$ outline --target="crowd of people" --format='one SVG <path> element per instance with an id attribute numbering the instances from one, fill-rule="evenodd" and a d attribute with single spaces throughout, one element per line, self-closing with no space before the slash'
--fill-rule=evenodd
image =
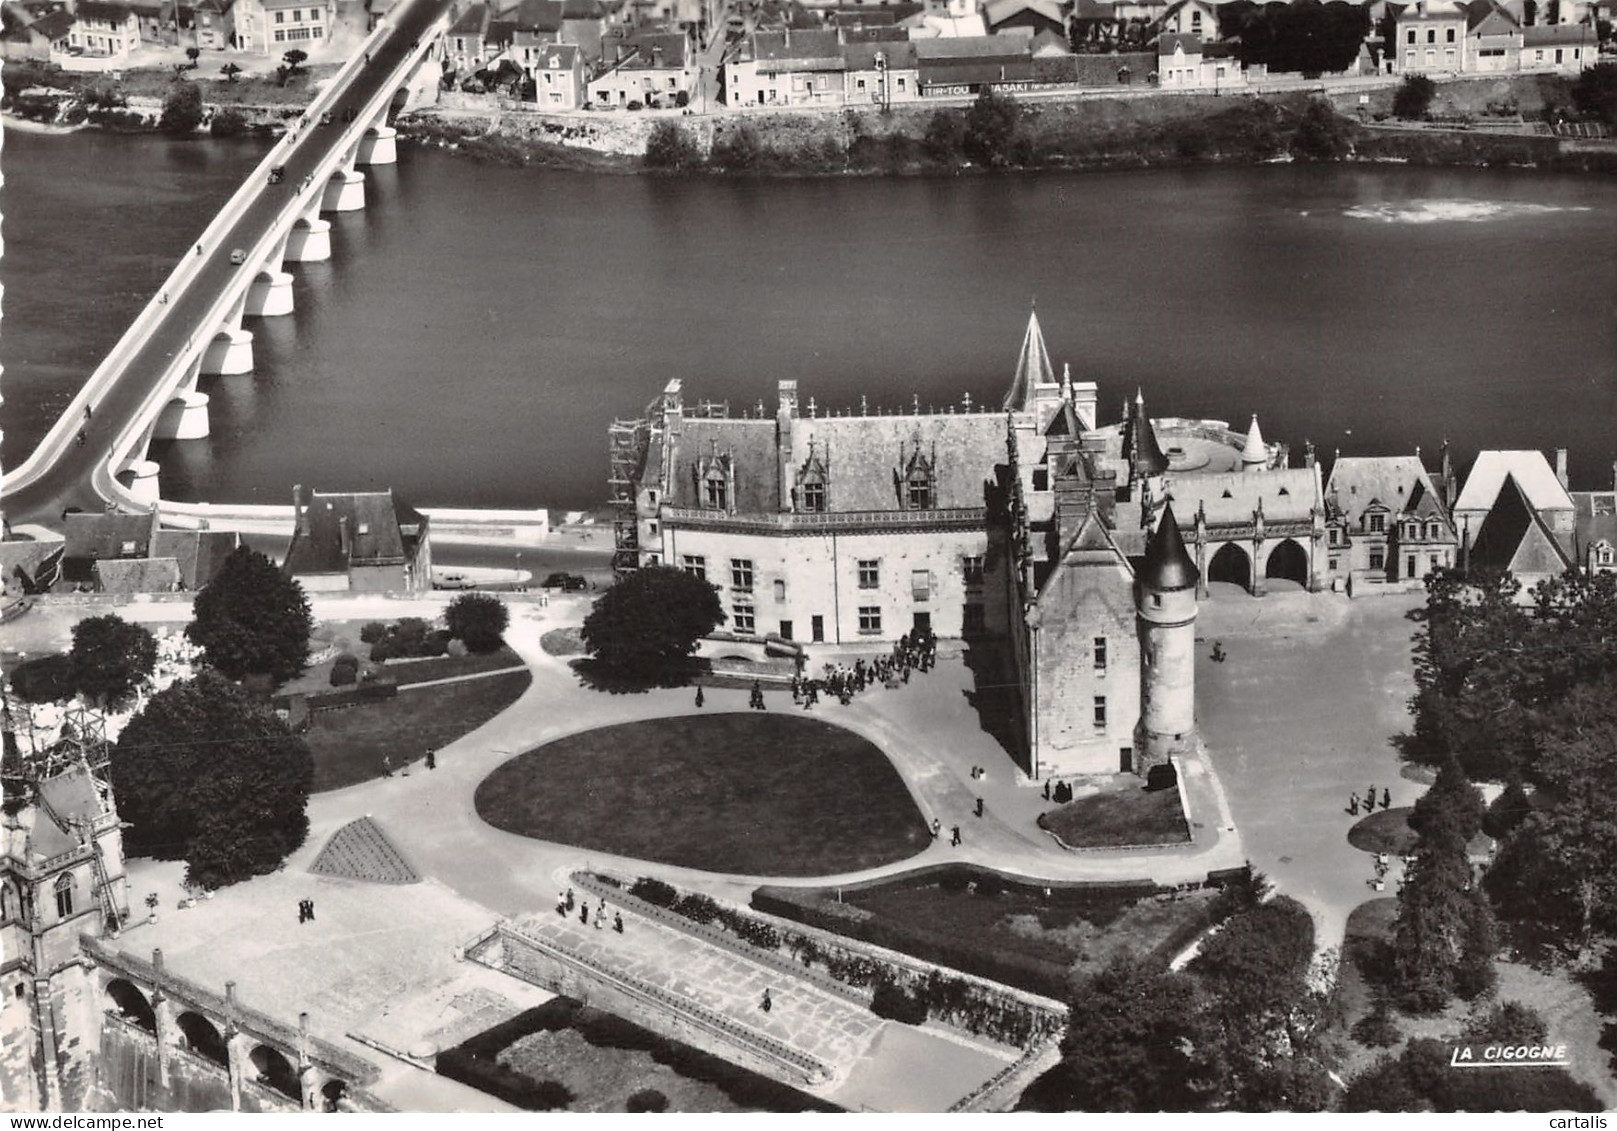
<path id="1" fill-rule="evenodd" d="M 791 681 L 793 702 L 807 709 L 818 704 L 821 692 L 834 697 L 843 705 L 849 704 L 853 696 L 876 684 L 891 688 L 906 685 L 913 671 L 928 672 L 936 663 L 937 636 L 930 630 L 918 629 L 902 636 L 889 653 L 869 661 L 860 656 L 853 664 L 826 663 L 822 678 L 805 678 L 800 671 Z"/>
<path id="2" fill-rule="evenodd" d="M 573 888 L 569 887 L 558 895 L 556 913 L 566 919 L 577 906 L 580 924 L 587 926 L 593 921 L 595 929 L 600 930 L 604 929 L 608 911 L 605 898 L 601 898 L 592 916 L 591 910 L 587 900 L 579 902 Z M 613 930 L 617 933 L 624 933 L 624 924 L 621 912 L 614 910 L 612 914 Z"/>

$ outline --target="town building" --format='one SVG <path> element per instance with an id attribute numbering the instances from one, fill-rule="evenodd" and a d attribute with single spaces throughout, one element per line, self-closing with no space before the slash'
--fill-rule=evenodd
<path id="1" fill-rule="evenodd" d="M 443 41 L 444 57 L 457 74 L 468 74 L 482 69 L 487 60 L 485 53 L 487 28 L 491 19 L 491 9 L 485 4 L 473 4 L 461 13 L 448 30 Z"/>
<path id="2" fill-rule="evenodd" d="M 335 19 L 335 0 L 235 0 L 233 7 L 237 48 L 277 58 L 295 48 L 307 51 L 322 44 L 329 34 Z"/>
<path id="3" fill-rule="evenodd" d="M 1567 489 L 1567 451 L 1563 449 L 1556 451 L 1556 462 L 1553 469 L 1543 453 L 1535 450 L 1485 450 L 1478 454 L 1452 507 L 1453 520 L 1463 542 L 1468 535 L 1474 540 L 1489 512 L 1493 509 L 1507 478 L 1512 478 L 1529 508 L 1542 518 L 1563 549 L 1570 549 L 1575 523 L 1575 507 Z"/>
<path id="4" fill-rule="evenodd" d="M 42 3 L 19 4 L 7 3 L 2 9 L 6 26 L 0 37 L 0 57 L 9 60 L 31 59 L 45 61 L 67 53 L 70 45 L 69 37 L 74 25 L 74 16 L 64 7 Z"/>
<path id="5" fill-rule="evenodd" d="M 787 31 L 754 33 L 740 43 L 733 57 L 725 62 L 726 97 L 730 106 L 770 105 L 789 106 L 841 104 L 845 99 L 845 59 L 837 31 Z"/>
<path id="6" fill-rule="evenodd" d="M 1510 72 L 1520 69 L 1523 37 L 1521 25 L 1508 9 L 1489 0 L 1470 5 L 1466 42 L 1467 69 L 1475 73 Z"/>
<path id="7" fill-rule="evenodd" d="M 61 50 L 60 40 L 53 43 L 51 60 L 74 70 L 74 62 L 98 61 L 107 66 L 124 64 L 142 44 L 138 16 L 128 5 L 107 0 L 80 0 L 72 10 L 73 20 L 68 32 L 65 50 Z"/>
<path id="8" fill-rule="evenodd" d="M 1355 595 L 1366 586 L 1418 586 L 1431 570 L 1455 566 L 1460 541 L 1439 489 L 1418 455 L 1411 456 L 1339 457 L 1333 465 L 1325 486 L 1327 566 L 1323 574 L 1327 583 Z"/>
<path id="9" fill-rule="evenodd" d="M 1576 74 L 1597 64 L 1599 48 L 1596 30 L 1588 24 L 1555 24 L 1530 26 L 1522 29 L 1521 69 L 1525 71 L 1547 70 L 1565 74 Z"/>
<path id="10" fill-rule="evenodd" d="M 1185 34 L 1198 36 L 1204 43 L 1216 41 L 1220 38 L 1220 25 L 1217 5 L 1201 0 L 1178 0 L 1167 8 L 1161 19 L 1160 31 L 1165 34 Z"/>
<path id="11" fill-rule="evenodd" d="M 914 45 L 907 41 L 861 41 L 845 43 L 842 48 L 844 65 L 845 99 L 850 104 L 871 103 L 882 106 L 918 101 L 921 97 L 918 58 Z"/>
<path id="12" fill-rule="evenodd" d="M 586 99 L 584 57 L 582 49 L 576 45 L 556 43 L 549 46 L 536 59 L 532 69 L 536 103 L 543 110 L 575 110 L 581 107 Z"/>
<path id="13" fill-rule="evenodd" d="M 1519 598 L 1525 602 L 1536 585 L 1549 578 L 1560 576 L 1572 567 L 1573 561 L 1566 548 L 1543 514 L 1533 506 L 1525 487 L 1516 477 L 1514 471 L 1506 471 L 1492 504 L 1473 536 L 1464 534 L 1461 555 L 1463 568 L 1468 571 L 1510 572 L 1523 587 Z"/>
<path id="14" fill-rule="evenodd" d="M 417 592 L 431 589 L 431 552 L 427 517 L 393 496 L 392 490 L 354 493 L 311 493 L 306 502 L 301 486 L 294 488 L 294 530 L 282 569 L 284 574 L 298 581 L 308 592 Z"/>
<path id="15" fill-rule="evenodd" d="M 596 105 L 621 108 L 635 102 L 648 107 L 671 107 L 688 102 L 697 78 L 697 70 L 689 35 L 684 33 L 657 33 L 632 36 L 614 44 L 612 54 L 603 59 L 606 69 L 587 83 L 589 100 Z"/>
<path id="16" fill-rule="evenodd" d="M 1569 492 L 1574 505 L 1573 558 L 1577 566 L 1589 573 L 1617 573 L 1617 462 L 1613 463 L 1613 489 L 1607 491 Z"/>
<path id="17" fill-rule="evenodd" d="M 1026 37 L 1004 36 L 963 36 L 915 40 L 922 92 L 931 96 L 973 94 L 985 84 L 1033 81 L 1036 77 L 1031 51 L 1031 40 Z"/>
<path id="18" fill-rule="evenodd" d="M 1395 25 L 1396 48 L 1388 54 L 1397 60 L 1401 72 L 1411 74 L 1440 72 L 1457 73 L 1463 71 L 1468 13 L 1451 0 L 1416 0 L 1397 13 Z"/>
<path id="19" fill-rule="evenodd" d="M 58 589 L 104 593 L 127 594 L 197 591 L 210 583 L 230 553 L 242 543 L 237 532 L 188 529 L 162 529 L 160 512 L 154 507 L 149 513 L 125 514 L 115 512 L 67 514 Z"/>
<path id="20" fill-rule="evenodd" d="M 1218 92 L 1247 87 L 1253 77 L 1261 77 L 1265 69 L 1258 64 L 1251 75 L 1226 45 L 1206 43 L 1195 33 L 1165 33 L 1158 38 L 1157 74 L 1159 88 L 1167 90 L 1204 90 Z"/>

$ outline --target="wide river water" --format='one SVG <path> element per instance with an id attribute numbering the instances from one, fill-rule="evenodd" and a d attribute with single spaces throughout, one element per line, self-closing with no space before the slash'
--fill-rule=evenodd
<path id="1" fill-rule="evenodd" d="M 886 407 L 998 403 L 1011 375 L 1030 303 L 1035 302 L 1053 356 L 1099 386 L 1104 419 L 1140 386 L 1153 414 L 1261 420 L 1266 437 L 1352 454 L 1435 452 L 1445 435 L 1462 461 L 1481 447 L 1570 448 L 1574 486 L 1610 486 L 1617 435 L 1617 179 L 1511 171 L 1301 166 L 958 178 L 753 180 L 607 176 L 504 168 L 410 147 L 394 167 L 367 170 L 368 209 L 334 219 L 332 262 L 294 266 L 296 313 L 254 322 L 257 373 L 205 382 L 212 399 L 212 439 L 159 446 L 166 496 L 238 502 L 287 502 L 294 482 L 330 491 L 390 486 L 418 505 L 593 507 L 605 498 L 607 424 L 637 412 L 673 377 L 683 378 L 688 400 L 728 400 L 734 413 L 773 402 L 776 379 L 794 377 L 822 411 Z M 4 464 L 20 461 L 260 153 L 259 143 L 178 142 L 86 132 L 54 137 L 8 131 L 3 152 Z"/>

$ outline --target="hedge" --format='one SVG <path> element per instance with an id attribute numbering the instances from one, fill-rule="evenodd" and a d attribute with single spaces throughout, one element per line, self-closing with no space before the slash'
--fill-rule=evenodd
<path id="1" fill-rule="evenodd" d="M 536 1081 L 495 1060 L 479 1057 L 461 1045 L 438 1053 L 435 1066 L 438 1074 L 465 1084 L 528 1111 L 545 1111 L 566 1108 L 575 1098 L 571 1090 L 555 1080 Z"/>
<path id="2" fill-rule="evenodd" d="M 398 689 L 397 681 L 391 678 L 375 680 L 339 690 L 327 692 L 311 692 L 305 697 L 308 709 L 313 712 L 387 700 L 396 696 Z"/>

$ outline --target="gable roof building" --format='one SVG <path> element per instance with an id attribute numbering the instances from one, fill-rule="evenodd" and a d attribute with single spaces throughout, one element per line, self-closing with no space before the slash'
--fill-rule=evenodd
<path id="1" fill-rule="evenodd" d="M 1544 518 L 1532 505 L 1527 492 L 1517 480 L 1513 471 L 1507 471 L 1491 507 L 1462 556 L 1468 570 L 1509 571 L 1521 583 L 1524 597 L 1539 581 L 1561 574 L 1572 566 L 1572 560 Z"/>
<path id="2" fill-rule="evenodd" d="M 1566 487 L 1566 451 L 1557 451 L 1557 465 L 1553 469 L 1541 451 L 1533 450 L 1484 450 L 1477 455 L 1452 508 L 1455 525 L 1462 535 L 1468 526 L 1474 538 L 1494 504 L 1507 478 L 1513 478 L 1528 505 L 1543 518 L 1558 539 L 1570 539 L 1574 522 L 1574 506 Z"/>
<path id="3" fill-rule="evenodd" d="M 395 497 L 391 490 L 347 493 L 312 492 L 305 504 L 301 487 L 294 488 L 295 527 L 282 570 L 312 591 L 415 592 L 431 588 L 431 557 L 427 517 Z"/>

